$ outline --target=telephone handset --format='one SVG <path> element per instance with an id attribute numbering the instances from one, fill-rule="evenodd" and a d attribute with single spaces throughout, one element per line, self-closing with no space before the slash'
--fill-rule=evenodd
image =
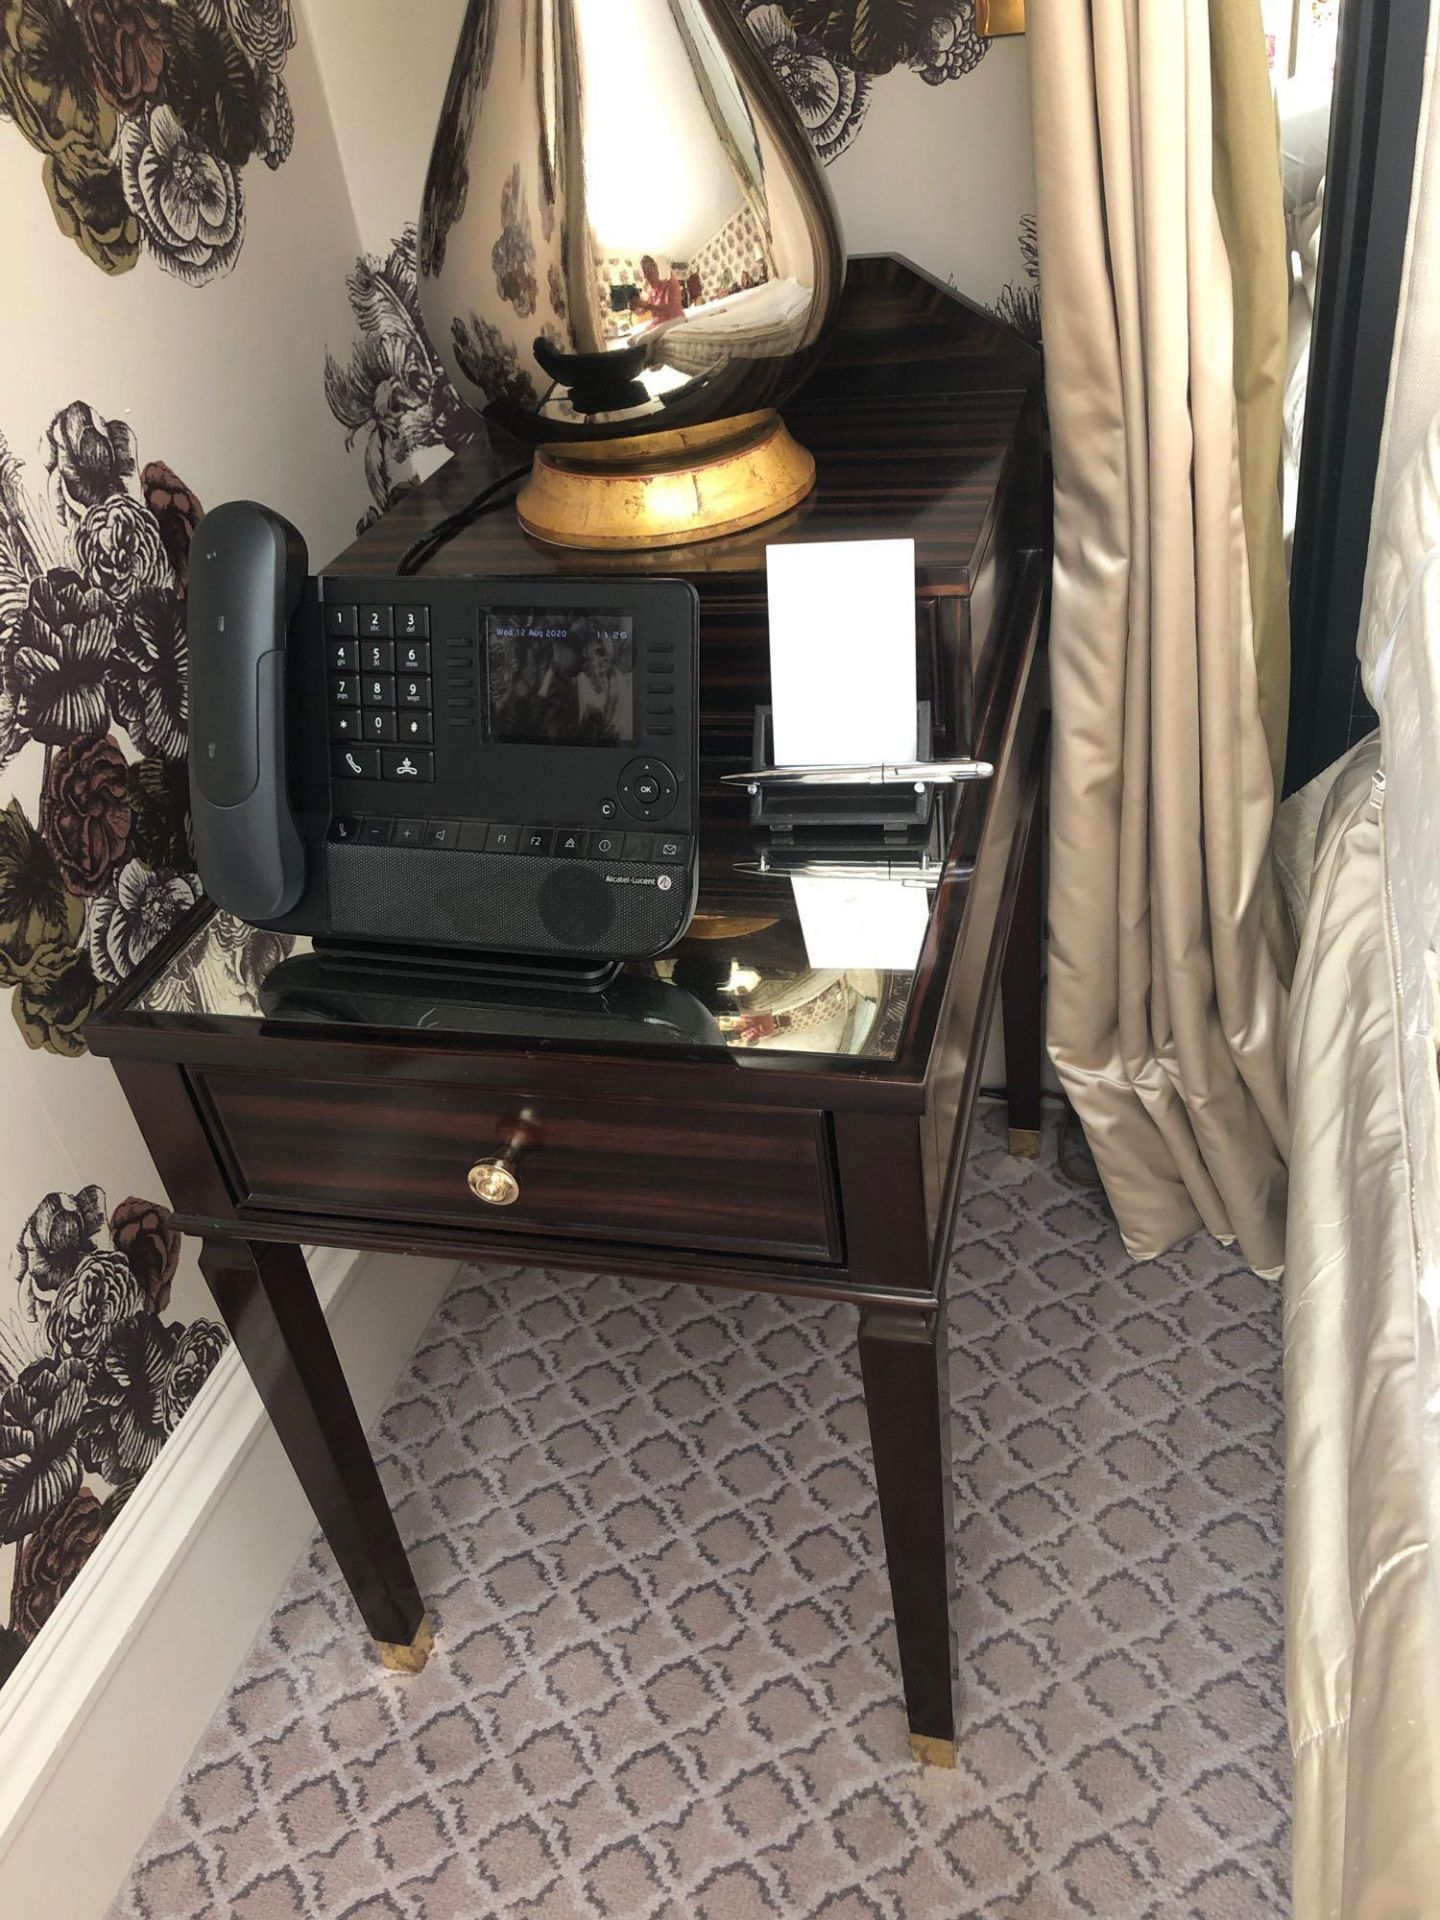
<path id="1" fill-rule="evenodd" d="M 687 581 L 647 578 L 393 578 L 375 574 L 308 578 L 304 540 L 280 515 L 251 502 L 232 502 L 205 515 L 192 540 L 189 603 L 192 804 L 198 866 L 207 893 L 237 918 L 354 947 L 616 960 L 653 957 L 675 943 L 691 920 L 698 888 L 698 597 Z"/>
<path id="2" fill-rule="evenodd" d="M 219 507 L 201 519 L 192 544 L 188 596 L 190 679 L 190 777 L 197 858 L 207 892 L 222 908 L 249 922 L 272 922 L 298 905 L 305 888 L 306 856 L 287 794 L 286 645 L 306 585 L 308 555 L 301 533 L 279 515 L 254 503 L 238 501 Z"/>

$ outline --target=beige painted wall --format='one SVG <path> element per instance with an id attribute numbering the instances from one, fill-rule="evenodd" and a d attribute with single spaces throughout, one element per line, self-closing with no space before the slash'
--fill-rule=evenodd
<path id="1" fill-rule="evenodd" d="M 983 305 L 994 305 L 1006 283 L 1025 275 L 1017 239 L 1022 219 L 1034 212 L 1034 192 L 1026 40 L 1021 37 L 995 41 L 975 72 L 945 86 L 930 86 L 914 72 L 899 70 L 876 82 L 860 137 L 828 168 L 829 183 L 840 207 L 851 253 L 898 252 Z"/>
<path id="2" fill-rule="evenodd" d="M 363 246 L 381 252 L 409 221 L 417 220 L 426 166 L 463 15 L 462 0 L 302 0 L 324 78 L 336 139 L 341 153 Z"/>

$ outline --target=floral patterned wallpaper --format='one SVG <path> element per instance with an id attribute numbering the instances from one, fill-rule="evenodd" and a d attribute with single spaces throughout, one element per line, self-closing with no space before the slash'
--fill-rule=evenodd
<path id="1" fill-rule="evenodd" d="M 958 79 L 975 70 L 991 46 L 975 32 L 974 0 L 734 0 L 802 120 L 821 159 L 828 164 L 846 150 L 862 131 L 875 80 L 901 67 L 910 68 L 932 86 Z"/>
<path id="2" fill-rule="evenodd" d="M 13 1268 L 21 1304 L 0 1319 L 0 1547 L 13 1548 L 8 1621 L 0 1625 L 0 1684 L 9 1676 L 186 1411 L 227 1343 L 225 1332 L 210 1319 L 165 1320 L 181 1242 L 163 1205 L 131 1196 L 110 1209 L 99 1185 L 44 1195 L 21 1229 Z"/>
<path id="3" fill-rule="evenodd" d="M 14 1017 L 29 1045 L 72 1056 L 83 1051 L 82 1023 L 108 988 L 119 984 L 200 898 L 190 850 L 185 772 L 187 656 L 183 604 L 190 535 L 202 509 L 196 496 L 162 459 L 141 463 L 131 427 L 76 399 L 56 413 L 46 432 L 46 489 L 38 500 L 24 485 L 24 469 L 0 436 L 0 771 L 27 753 L 40 760 L 39 805 L 32 821 L 16 798 L 0 814 L 0 987 L 9 988 Z"/>
<path id="4" fill-rule="evenodd" d="M 0 981 L 27 1046 L 71 1058 L 84 1053 L 83 1022 L 107 990 L 123 980 L 201 897 L 191 855 L 186 780 L 186 648 L 183 606 L 191 534 L 202 510 L 196 495 L 163 459 L 143 462 L 132 428 L 77 398 L 56 412 L 44 434 L 43 485 L 28 485 L 25 467 L 0 437 L 0 775 L 28 772 L 38 805 L 12 797 L 0 812 Z M 131 1195 L 111 1209 L 99 1185 L 42 1195 L 20 1228 L 9 1266 L 15 1292 L 0 1302 L 0 1548 L 14 1548 L 8 1621 L 0 1611 L 0 1679 L 12 1668 L 154 1458 L 226 1343 L 210 1319 L 164 1320 L 181 1244 L 163 1204 Z"/>
<path id="5" fill-rule="evenodd" d="M 328 418 L 318 370 L 359 238 L 313 57 L 291 0 L 0 0 L 0 252 L 7 270 L 4 322 L 12 376 L 0 406 L 0 1087 L 0 1684 L 9 1677 L 190 1406 L 226 1344 L 108 1064 L 87 1056 L 86 1018 L 198 904 L 185 765 L 188 720 L 185 603 L 191 535 L 207 501 L 255 493 L 301 519 L 314 543 L 343 540 L 365 489 L 341 450 L 317 454 L 315 424 Z M 222 962 L 247 980 L 273 956 L 273 942 L 245 931 Z M 273 323 L 310 269 L 316 280 L 283 329 Z M 408 374 L 401 354 L 387 362 L 392 391 Z"/>
<path id="6" fill-rule="evenodd" d="M 257 156 L 276 169 L 289 157 L 294 135 L 293 113 L 283 74 L 296 32 L 287 0 L 0 0 L 0 107 L 23 139 L 43 157 L 41 175 L 58 227 L 96 264 L 112 275 L 134 269 L 143 252 L 169 273 L 198 286 L 232 269 L 245 237 L 244 167 Z"/>
<path id="7" fill-rule="evenodd" d="M 349 300 L 359 332 L 344 365 L 327 351 L 324 372 L 325 395 L 333 415 L 346 430 L 346 446 L 361 446 L 372 503 L 356 530 L 361 534 L 382 514 L 411 475 L 411 463 L 417 452 L 436 447 L 452 452 L 485 436 L 484 422 L 461 402 L 423 328 L 419 309 L 416 226 L 410 223 L 385 256 L 363 254 L 346 280 Z"/>

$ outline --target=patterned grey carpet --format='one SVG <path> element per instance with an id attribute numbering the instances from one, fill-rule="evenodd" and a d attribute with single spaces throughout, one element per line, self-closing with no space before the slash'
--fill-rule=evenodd
<path id="1" fill-rule="evenodd" d="M 1062 1183 L 1053 1160 L 1012 1162 L 994 1112 L 985 1114 L 953 1267 L 951 1360 L 967 1721 L 957 1773 L 919 1773 L 907 1758 L 850 1311 L 522 1270 L 461 1275 L 379 1425 L 379 1455 L 440 1634 L 437 1654 L 418 1680 L 380 1673 L 324 1549 L 303 1558 L 111 1910 L 111 1919 L 558 1920 L 591 1915 L 674 1919 L 1047 1920 L 1090 1914 L 1109 1920 L 1272 1920 L 1286 1912 L 1288 1776 L 1281 1685 L 1278 1292 L 1205 1240 L 1147 1267 L 1130 1264 L 1098 1198 Z"/>

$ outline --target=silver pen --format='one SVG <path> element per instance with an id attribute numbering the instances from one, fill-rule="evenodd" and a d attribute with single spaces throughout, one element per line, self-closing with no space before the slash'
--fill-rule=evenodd
<path id="1" fill-rule="evenodd" d="M 753 793 L 764 787 L 780 785 L 836 786 L 913 784 L 918 790 L 930 785 L 944 785 L 986 780 L 993 776 L 993 764 L 964 757 L 960 759 L 904 763 L 883 763 L 857 766 L 805 765 L 766 768 L 721 776 L 724 783 L 744 786 Z"/>
<path id="2" fill-rule="evenodd" d="M 932 889 L 938 884 L 945 870 L 943 862 L 906 863 L 901 861 L 850 859 L 825 860 L 798 856 L 775 856 L 762 853 L 756 860 L 735 862 L 735 870 L 752 876 L 781 880 L 800 878 L 843 881 L 865 880 Z M 953 872 L 957 878 L 967 878 L 973 871 L 973 863 L 956 863 Z"/>

